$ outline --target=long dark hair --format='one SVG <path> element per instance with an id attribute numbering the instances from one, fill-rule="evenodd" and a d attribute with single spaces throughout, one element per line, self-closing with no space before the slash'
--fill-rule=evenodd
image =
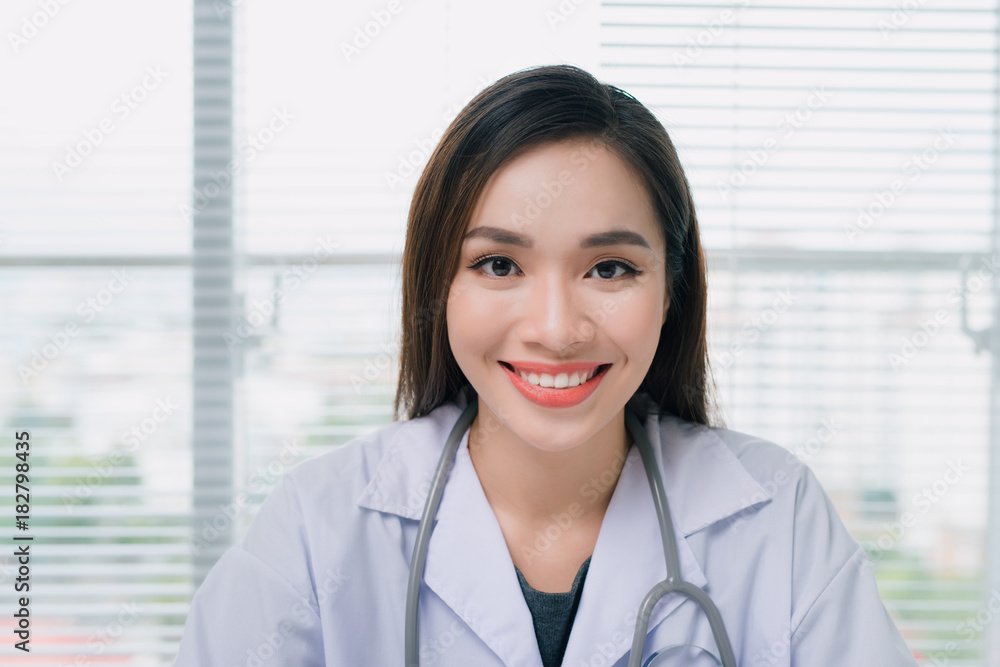
<path id="1" fill-rule="evenodd" d="M 514 157 L 543 143 L 575 138 L 595 138 L 631 166 L 642 176 L 666 241 L 665 264 L 670 304 L 652 363 L 640 387 L 666 413 L 711 426 L 714 411 L 708 385 L 712 384 L 706 341 L 707 292 L 704 259 L 691 192 L 674 147 L 664 127 L 646 107 L 622 89 L 602 83 L 586 71 L 568 64 L 527 68 L 504 77 L 477 94 L 449 125 L 420 176 L 411 203 L 402 262 L 402 315 L 400 373 L 394 404 L 394 420 L 404 411 L 410 420 L 424 415 L 451 399 L 468 383 L 453 356 L 447 335 L 446 300 L 460 257 L 461 241 L 479 196 L 491 175 Z"/>

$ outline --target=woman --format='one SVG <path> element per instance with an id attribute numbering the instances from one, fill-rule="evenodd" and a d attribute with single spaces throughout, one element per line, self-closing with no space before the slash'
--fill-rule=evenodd
<path id="1" fill-rule="evenodd" d="M 639 442 L 648 437 L 672 515 L 681 578 L 708 593 L 725 626 L 724 638 L 714 631 L 704 610 L 689 597 L 671 592 L 653 606 L 642 642 L 642 664 L 716 664 L 726 642 L 738 665 L 910 666 L 916 664 L 879 598 L 871 567 L 809 469 L 779 446 L 710 423 L 705 267 L 690 189 L 668 135 L 653 115 L 634 98 L 572 66 L 549 66 L 512 73 L 478 94 L 454 120 L 430 159 L 413 196 L 403 260 L 402 345 L 396 412 L 408 416 L 296 468 L 278 483 L 243 540 L 221 558 L 193 599 L 176 665 L 400 665 L 405 661 L 407 587 L 430 485 L 451 432 L 461 436 L 434 518 L 425 559 L 416 559 L 416 647 L 420 665 L 627 666 L 641 601 L 666 576 L 665 545 Z M 459 415 L 475 416 L 465 429 Z"/>

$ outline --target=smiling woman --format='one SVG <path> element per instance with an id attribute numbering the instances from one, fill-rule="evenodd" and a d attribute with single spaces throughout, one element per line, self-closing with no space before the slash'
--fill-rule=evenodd
<path id="1" fill-rule="evenodd" d="M 265 502 L 244 539 L 220 560 L 194 598 L 177 665 L 243 664 L 264 642 L 283 665 L 625 665 L 914 666 L 915 662 L 881 601 L 868 558 L 849 534 L 810 469 L 778 445 L 714 424 L 707 352 L 705 263 L 690 189 L 664 126 L 633 96 L 566 65 L 531 68 L 504 77 L 471 100 L 443 135 L 417 185 L 410 210 L 402 270 L 402 344 L 395 421 L 287 473 Z M 242 624 L 220 622 L 238 611 Z"/>
<path id="2" fill-rule="evenodd" d="M 409 316 L 448 307 L 472 284 L 458 264 L 492 260 L 480 273 L 492 272 L 497 259 L 490 257 L 486 246 L 520 249 L 541 264 L 551 263 L 556 248 L 550 241 L 572 231 L 577 253 L 572 267 L 563 263 L 561 271 L 597 259 L 604 269 L 617 264 L 629 279 L 597 277 L 608 284 L 590 289 L 602 297 L 589 299 L 593 316 L 577 324 L 619 319 L 618 304 L 632 297 L 637 283 L 644 295 L 659 287 L 665 317 L 648 374 L 643 371 L 644 388 L 666 410 L 706 425 L 710 420 L 707 371 L 705 268 L 691 194 L 674 147 L 659 121 L 631 96 L 612 86 L 605 87 L 577 67 L 536 68 L 505 77 L 473 99 L 441 139 L 418 183 L 411 206 L 404 259 L 402 350 L 396 414 L 405 406 L 411 419 L 426 414 L 470 379 L 457 372 L 442 318 Z M 519 299 L 524 289 L 498 298 L 499 304 Z M 564 346 L 559 355 L 572 356 L 572 348 Z M 494 288 L 507 293 L 510 285 Z M 579 347 L 579 341 L 560 344 Z"/>
<path id="3" fill-rule="evenodd" d="M 669 308 L 665 267 L 664 234 L 640 180 L 621 159 L 600 144 L 581 145 L 583 140 L 562 140 L 524 152 L 497 171 L 483 189 L 464 238 L 461 266 L 451 282 L 447 311 L 448 340 L 457 364 L 478 394 L 479 412 L 471 427 L 469 452 L 515 564 L 535 590 L 558 592 L 569 589 L 580 565 L 592 553 L 612 489 L 581 509 L 574 528 L 558 544 L 538 557 L 523 557 L 534 533 L 579 495 L 578 489 L 611 465 L 630 446 L 621 410 L 648 373 Z M 533 201 L 536 189 L 568 173 L 564 189 L 519 233 L 513 221 L 525 201 Z M 590 158 L 585 169 L 574 167 L 573 156 L 585 149 Z M 498 424 L 485 447 L 481 424 Z M 484 221 L 510 227 L 485 226 Z"/>

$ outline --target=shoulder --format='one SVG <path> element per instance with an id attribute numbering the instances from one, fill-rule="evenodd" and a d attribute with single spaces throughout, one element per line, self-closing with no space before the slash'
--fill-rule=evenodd
<path id="1" fill-rule="evenodd" d="M 808 467 L 792 450 L 773 441 L 750 434 L 725 427 L 717 427 L 701 426 L 724 444 L 746 470 L 771 494 L 784 484 L 774 481 L 775 477 L 782 478 L 781 472 L 796 479 L 807 473 Z"/>
<path id="2" fill-rule="evenodd" d="M 358 510 L 358 500 L 391 450 L 418 424 L 402 421 L 392 422 L 296 465 L 281 476 L 259 507 L 246 533 L 217 560 L 193 599 L 181 653 L 184 664 L 229 664 L 245 659 L 247 637 L 259 644 L 259 637 L 277 637 L 286 645 L 290 664 L 319 664 L 328 628 L 320 629 L 320 616 L 337 600 L 358 610 L 363 609 L 372 578 L 356 564 L 378 552 L 367 548 L 356 537 L 370 531 L 377 519 Z M 249 511 L 243 494 L 235 500 L 239 510 Z M 225 624 L 235 613 L 241 618 L 239 624 Z"/>
<path id="3" fill-rule="evenodd" d="M 821 483 L 807 462 L 823 446 L 832 439 L 837 427 L 831 422 L 823 421 L 812 436 L 794 448 L 783 446 L 773 441 L 750 434 L 725 427 L 697 426 L 706 433 L 705 437 L 718 439 L 733 456 L 738 463 L 760 486 L 760 497 L 753 500 L 767 499 L 778 505 L 791 504 L 798 515 L 816 513 L 837 515 Z"/>
<path id="4" fill-rule="evenodd" d="M 395 434 L 404 426 L 404 422 L 393 422 L 370 433 L 353 439 L 326 452 L 303 461 L 288 470 L 281 476 L 260 505 L 249 527 L 233 548 L 250 554 L 259 562 L 277 572 L 294 588 L 307 598 L 314 584 L 309 569 L 311 548 L 325 531 L 343 522 L 356 498 L 360 495 L 382 459 Z"/>
<path id="5" fill-rule="evenodd" d="M 394 520 L 392 514 L 366 511 L 380 502 L 389 508 L 407 475 L 416 475 L 421 466 L 434 464 L 424 453 L 444 442 L 437 436 L 457 408 L 447 403 L 425 417 L 391 422 L 300 463 L 286 472 L 267 495 L 248 529 L 236 546 L 278 571 L 305 596 L 315 585 L 313 569 L 321 560 L 326 563 L 347 562 L 356 556 L 358 540 L 384 531 L 372 532 Z"/>
<path id="6" fill-rule="evenodd" d="M 831 440 L 836 430 L 834 422 L 822 421 L 813 435 L 793 449 L 763 438 L 729 428 L 700 426 L 725 445 L 739 463 L 761 488 L 761 493 L 770 503 L 792 512 L 796 531 L 835 533 L 842 538 L 847 532 L 832 502 L 817 476 L 807 463 L 821 447 Z M 858 548 L 857 543 L 852 540 L 841 547 L 851 552 L 837 555 L 846 558 Z"/>
<path id="7" fill-rule="evenodd" d="M 787 664 L 782 661 L 788 655 L 791 664 L 861 665 L 870 664 L 915 667 L 915 661 L 881 600 L 875 575 L 869 557 L 850 533 L 823 486 L 807 462 L 832 439 L 839 427 L 834 420 L 823 420 L 808 437 L 791 448 L 749 434 L 725 428 L 697 426 L 706 438 L 716 438 L 758 484 L 762 500 L 739 512 L 738 518 L 717 533 L 717 537 L 755 566 L 742 572 L 744 580 L 757 587 L 748 597 L 765 599 L 783 607 L 781 627 L 766 624 L 775 619 L 762 619 L 762 632 L 768 639 L 767 644 L 752 654 L 750 665 Z"/>
<path id="8" fill-rule="evenodd" d="M 790 567 L 793 616 L 791 622 L 794 628 L 814 603 L 835 580 L 846 577 L 870 577 L 870 564 L 864 551 L 850 533 L 828 494 L 807 461 L 834 436 L 836 425 L 831 422 L 822 422 L 808 439 L 793 450 L 768 440 L 728 428 L 701 426 L 720 440 L 761 487 L 760 504 L 741 510 L 737 527 L 751 528 L 768 541 L 771 552 L 782 551 Z"/>
<path id="9" fill-rule="evenodd" d="M 244 546 L 265 548 L 278 522 L 312 533 L 336 531 L 341 538 L 349 526 L 367 516 L 365 510 L 377 510 L 388 515 L 416 518 L 419 510 L 412 497 L 420 494 L 420 487 L 426 477 L 431 474 L 449 432 L 464 407 L 463 401 L 451 401 L 442 404 L 426 415 L 414 419 L 394 421 L 298 464 L 283 475 L 265 500 L 244 540 Z"/>
<path id="10" fill-rule="evenodd" d="M 703 482 L 689 491 L 719 506 L 720 510 L 738 511 L 745 517 L 766 507 L 786 504 L 795 501 L 797 494 L 814 492 L 819 485 L 806 463 L 791 450 L 765 438 L 725 427 L 707 425 L 685 420 L 671 414 L 660 415 L 660 435 L 667 476 L 671 476 L 671 467 L 683 468 L 683 474 L 677 472 L 676 477 L 697 477 Z M 704 492 L 711 487 L 713 499 L 709 500 Z"/>
<path id="11" fill-rule="evenodd" d="M 308 504 L 321 498 L 327 503 L 336 501 L 349 502 L 357 499 L 377 472 L 386 455 L 399 439 L 415 427 L 416 421 L 396 421 L 379 427 L 367 434 L 354 438 L 323 453 L 300 463 L 285 474 L 278 484 L 294 489 L 294 493 Z"/>

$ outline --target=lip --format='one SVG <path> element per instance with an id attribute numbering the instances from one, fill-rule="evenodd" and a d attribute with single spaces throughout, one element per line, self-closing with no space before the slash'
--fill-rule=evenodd
<path id="1" fill-rule="evenodd" d="M 561 408 L 571 407 L 583 402 L 595 391 L 612 364 L 596 364 L 589 362 L 559 365 L 533 364 L 520 364 L 508 362 L 498 362 L 518 390 L 529 400 L 542 407 Z M 597 365 L 601 366 L 600 370 L 588 381 L 575 387 L 558 388 L 549 388 L 533 385 L 526 381 L 516 372 L 511 370 L 506 364 L 511 365 L 527 372 L 543 372 L 553 375 L 564 372 L 569 373 L 581 370 L 588 370 Z M 557 369 L 554 374 L 551 369 Z"/>

